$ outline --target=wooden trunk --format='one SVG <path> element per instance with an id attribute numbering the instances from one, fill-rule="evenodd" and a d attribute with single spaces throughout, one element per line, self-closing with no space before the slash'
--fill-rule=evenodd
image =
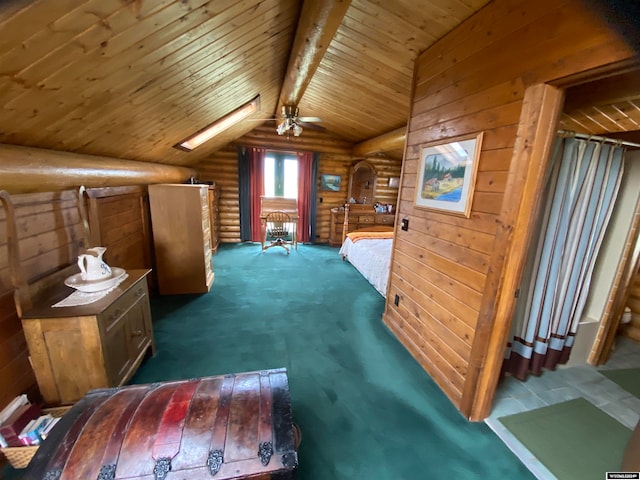
<path id="1" fill-rule="evenodd" d="M 59 422 L 31 461 L 24 479 L 156 479 L 294 479 L 298 463 L 286 369 L 277 369 L 187 380 L 95 390 L 83 397 Z"/>

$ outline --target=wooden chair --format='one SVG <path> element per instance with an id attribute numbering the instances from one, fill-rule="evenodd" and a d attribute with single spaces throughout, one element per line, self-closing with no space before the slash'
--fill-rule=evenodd
<path id="1" fill-rule="evenodd" d="M 283 212 L 290 216 L 291 223 L 289 227 L 292 235 L 292 247 L 297 250 L 297 223 L 299 219 L 297 207 L 297 200 L 293 198 L 275 197 L 271 197 L 261 196 L 261 208 L 260 212 L 261 234 L 260 233 L 261 248 L 263 251 L 266 241 L 267 232 L 266 223 L 266 216 L 272 212 Z"/>
<path id="2" fill-rule="evenodd" d="M 270 244 L 263 247 L 263 252 L 274 246 L 279 246 L 284 248 L 288 255 L 290 252 L 288 245 L 292 245 L 293 241 L 286 240 L 294 235 L 293 222 L 291 218 L 287 213 L 280 211 L 267 213 L 266 220 L 266 236 L 272 240 Z"/>

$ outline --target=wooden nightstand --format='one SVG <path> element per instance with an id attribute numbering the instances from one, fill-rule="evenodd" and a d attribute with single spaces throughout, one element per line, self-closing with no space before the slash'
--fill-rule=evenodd
<path id="1" fill-rule="evenodd" d="M 141 363 L 147 351 L 155 352 L 147 282 L 146 278 L 151 270 L 129 270 L 127 279 L 102 299 L 88 305 L 52 308 L 53 304 L 71 294 L 74 290 L 61 283 L 48 297 L 23 314 L 21 318 L 32 364 L 40 390 L 46 403 L 50 405 L 62 405 L 74 403 L 84 396 L 90 389 L 121 386 L 131 378 Z"/>

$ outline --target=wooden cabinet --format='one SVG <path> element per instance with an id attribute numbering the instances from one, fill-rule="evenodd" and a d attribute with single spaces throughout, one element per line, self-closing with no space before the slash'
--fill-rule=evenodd
<path id="1" fill-rule="evenodd" d="M 126 280 L 100 300 L 87 305 L 52 308 L 53 304 L 72 293 L 72 289 L 63 285 L 58 286 L 47 298 L 22 315 L 22 323 L 27 341 L 31 363 L 42 395 L 47 404 L 55 405 L 75 403 L 91 389 L 121 386 L 131 378 L 139 366 L 148 350 L 155 352 L 147 282 L 146 278 L 150 270 L 130 270 Z"/>
<path id="2" fill-rule="evenodd" d="M 113 187 L 87 189 L 86 194 L 88 198 L 88 219 L 90 227 L 90 246 L 103 246 L 107 248 L 104 258 L 108 265 L 128 269 L 147 269 L 152 267 L 151 258 L 151 238 L 147 192 L 145 187 L 135 186 Z"/>
<path id="3" fill-rule="evenodd" d="M 90 228 L 89 246 L 103 246 L 107 248 L 104 257 L 107 264 L 113 267 L 120 267 L 126 270 L 137 269 L 153 269 L 152 256 L 152 243 L 148 199 L 148 194 L 146 186 L 126 186 L 120 187 L 91 188 L 86 190 L 87 202 L 88 221 Z M 156 286 L 155 275 L 153 271 L 147 278 L 151 290 L 155 290 Z"/>
<path id="4" fill-rule="evenodd" d="M 349 216 L 348 227 L 347 233 L 351 232 L 355 230 L 369 227 L 375 225 L 383 225 L 394 226 L 395 214 L 390 214 L 376 213 L 372 206 L 356 205 L 353 209 Z M 333 208 L 331 211 L 330 229 L 329 242 L 331 246 L 341 246 L 342 240 L 345 212 L 343 208 Z"/>
<path id="5" fill-rule="evenodd" d="M 209 292 L 214 280 L 214 275 L 212 263 L 211 238 L 208 185 L 180 184 L 160 184 L 149 186 L 149 198 L 158 283 L 160 294 L 204 293 Z"/>
<path id="6" fill-rule="evenodd" d="M 215 183 L 208 188 L 209 198 L 210 225 L 211 227 L 211 250 L 215 254 L 220 243 L 220 217 L 219 210 L 220 188 Z"/>

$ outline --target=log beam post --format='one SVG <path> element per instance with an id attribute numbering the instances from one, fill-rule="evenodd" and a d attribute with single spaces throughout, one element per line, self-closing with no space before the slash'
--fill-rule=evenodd
<path id="1" fill-rule="evenodd" d="M 94 188 L 116 186 L 141 185 L 156 183 L 182 183 L 192 176 L 196 176 L 196 171 L 191 168 L 89 155 L 10 145 L 0 145 L 0 183 L 5 191 L 12 194 L 75 189 L 82 185 L 88 188 Z"/>
<path id="2" fill-rule="evenodd" d="M 302 7 L 286 73 L 280 95 L 276 115 L 279 115 L 282 105 L 288 105 L 297 106 L 306 88 L 310 82 L 339 26 L 352 0 L 306 0 Z"/>
<path id="3" fill-rule="evenodd" d="M 404 148 L 406 136 L 406 126 L 405 126 L 386 133 L 354 145 L 353 150 L 353 155 L 358 157 L 391 150 L 400 150 Z"/>

